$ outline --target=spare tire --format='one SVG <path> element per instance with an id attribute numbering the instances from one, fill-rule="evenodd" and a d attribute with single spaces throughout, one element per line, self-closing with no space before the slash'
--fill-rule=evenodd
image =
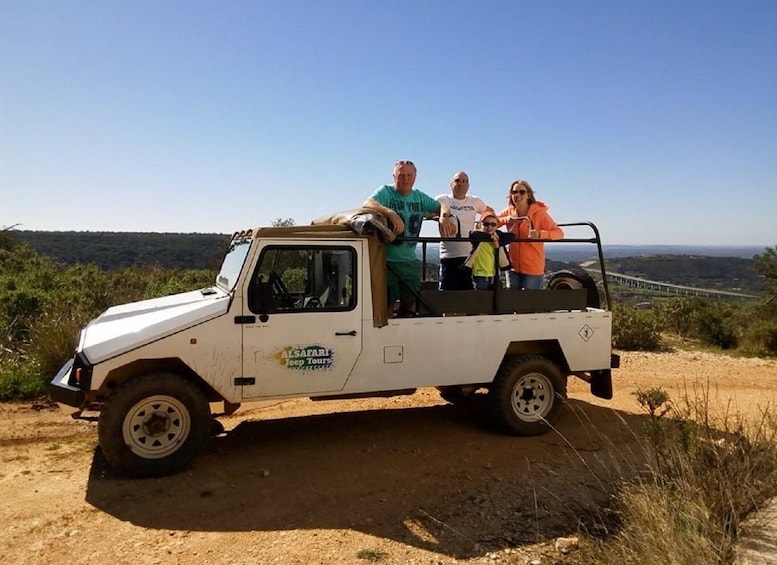
<path id="1" fill-rule="evenodd" d="M 600 308 L 601 302 L 598 288 L 594 279 L 586 272 L 582 270 L 563 270 L 555 273 L 550 277 L 547 288 L 552 290 L 563 289 L 579 289 L 584 288 L 587 292 L 587 306 L 593 308 Z"/>

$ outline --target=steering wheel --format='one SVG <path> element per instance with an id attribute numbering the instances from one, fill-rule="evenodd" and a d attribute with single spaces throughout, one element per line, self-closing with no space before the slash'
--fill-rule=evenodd
<path id="1" fill-rule="evenodd" d="M 294 300 L 280 276 L 273 270 L 269 275 L 269 281 L 276 295 L 280 298 L 282 306 L 286 308 L 291 308 L 294 304 Z"/>

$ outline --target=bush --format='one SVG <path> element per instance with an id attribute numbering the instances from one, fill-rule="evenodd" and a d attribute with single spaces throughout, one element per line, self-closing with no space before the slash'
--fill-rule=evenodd
<path id="1" fill-rule="evenodd" d="M 777 299 L 763 303 L 750 304 L 740 312 L 736 319 L 736 325 L 740 330 L 738 342 L 738 348 L 745 354 L 757 356 L 777 356 Z"/>
<path id="2" fill-rule="evenodd" d="M 729 349 L 736 348 L 737 344 L 737 339 L 732 309 L 728 304 L 718 303 L 711 303 L 708 307 L 698 313 L 697 321 L 699 337 L 703 343 L 724 349 Z"/>
<path id="3" fill-rule="evenodd" d="M 762 357 L 771 356 L 777 356 L 777 321 L 760 320 L 755 322 L 745 329 L 742 337 L 739 343 L 739 349 L 744 353 L 749 355 Z"/>
<path id="4" fill-rule="evenodd" d="M 48 383 L 64 362 L 73 354 L 80 330 L 92 319 L 112 305 L 196 289 L 212 284 L 216 273 L 204 270 L 187 271 L 154 267 L 143 267 L 107 272 L 94 265 L 63 266 L 36 254 L 25 246 L 19 246 L 0 254 L 0 370 L 0 399 L 30 399 L 44 394 Z"/>
<path id="5" fill-rule="evenodd" d="M 658 484 L 643 483 L 628 485 L 618 494 L 617 501 L 623 524 L 615 539 L 605 549 L 607 556 L 599 562 L 643 564 L 650 563 L 694 564 L 707 564 L 721 562 L 710 536 L 713 525 L 703 502 L 696 492 L 680 492 L 667 489 Z"/>
<path id="6" fill-rule="evenodd" d="M 723 349 L 738 349 L 744 354 L 760 356 L 777 356 L 777 301 L 764 303 L 756 302 L 728 302 L 697 298 L 679 298 L 662 302 L 657 309 L 657 317 L 660 322 L 660 328 L 664 331 L 695 340 L 705 345 Z"/>
<path id="7" fill-rule="evenodd" d="M 34 359 L 30 359 L 17 355 L 6 354 L 0 355 L 0 401 L 23 399 L 34 399 L 42 396 L 46 390 L 46 380 L 41 378 L 40 367 Z"/>
<path id="8" fill-rule="evenodd" d="M 639 480 L 627 484 L 615 495 L 620 527 L 614 537 L 594 546 L 587 562 L 606 563 L 728 563 L 732 561 L 734 546 L 739 537 L 742 520 L 777 494 L 777 420 L 767 407 L 758 421 L 750 422 L 729 412 L 719 420 L 711 413 L 708 390 L 696 391 L 675 405 L 661 388 L 636 392 L 637 400 L 649 415 L 646 437 L 653 462 Z"/>
<path id="9" fill-rule="evenodd" d="M 662 329 L 673 333 L 683 337 L 691 337 L 696 335 L 697 312 L 701 307 L 702 302 L 698 299 L 679 298 L 665 301 L 660 304 L 656 314 Z"/>
<path id="10" fill-rule="evenodd" d="M 192 270 L 164 269 L 154 268 L 147 271 L 148 282 L 143 294 L 143 298 L 154 298 L 198 289 L 213 285 L 215 280 L 215 274 L 207 270 Z"/>
<path id="11" fill-rule="evenodd" d="M 662 343 L 659 330 L 660 324 L 652 311 L 637 309 L 629 305 L 617 304 L 613 310 L 613 329 L 612 334 L 614 347 L 625 350 L 632 350 L 655 351 L 661 349 Z"/>

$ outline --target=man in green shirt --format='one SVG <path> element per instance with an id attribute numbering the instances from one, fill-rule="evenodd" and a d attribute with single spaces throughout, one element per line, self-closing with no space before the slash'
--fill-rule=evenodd
<path id="1" fill-rule="evenodd" d="M 413 188 L 416 179 L 417 169 L 412 161 L 401 160 L 395 164 L 393 172 L 394 184 L 381 186 L 366 200 L 363 206 L 386 215 L 394 234 L 406 237 L 418 237 L 424 217 L 437 217 L 440 224 L 440 233 L 444 238 L 455 235 L 455 226 L 450 217 L 450 211 L 424 192 Z M 390 309 L 399 300 L 398 317 L 409 317 L 415 315 L 415 296 L 413 291 L 417 292 L 421 285 L 420 271 L 415 253 L 416 242 L 399 242 L 388 246 L 386 255 L 389 268 L 387 273 L 388 301 Z M 402 285 L 400 278 L 406 283 Z"/>

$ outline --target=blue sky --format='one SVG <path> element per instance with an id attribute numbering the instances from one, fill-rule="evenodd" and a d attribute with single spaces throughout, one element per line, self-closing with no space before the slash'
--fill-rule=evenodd
<path id="1" fill-rule="evenodd" d="M 357 207 L 379 185 L 391 182 L 392 163 L 407 158 L 418 164 L 417 187 L 433 196 L 448 191 L 449 178 L 460 168 L 470 173 L 472 193 L 501 209 L 511 180 L 527 178 L 558 222 L 594 221 L 609 244 L 777 245 L 777 1 L 701 1 L 378 1 L 68 1 L 0 0 L 0 225 L 32 230 L 196 232 L 226 233 L 292 216 L 299 225 L 330 212 Z"/>

